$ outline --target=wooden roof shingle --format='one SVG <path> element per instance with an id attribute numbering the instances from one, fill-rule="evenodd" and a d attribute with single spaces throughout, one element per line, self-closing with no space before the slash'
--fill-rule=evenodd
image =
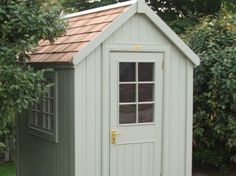
<path id="1" fill-rule="evenodd" d="M 56 39 L 52 45 L 49 41 L 43 40 L 39 42 L 39 45 L 35 52 L 29 54 L 30 58 L 30 63 L 53 63 L 57 62 L 62 63 L 72 63 L 73 56 L 77 53 L 91 41 L 97 37 L 104 29 L 123 13 L 127 10 L 129 6 L 124 6 L 105 10 L 79 15 L 72 15 L 64 19 L 68 21 L 68 26 L 64 35 Z"/>

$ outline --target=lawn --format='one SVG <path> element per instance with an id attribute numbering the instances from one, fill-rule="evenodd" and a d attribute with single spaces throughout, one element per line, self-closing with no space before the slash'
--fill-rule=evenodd
<path id="1" fill-rule="evenodd" d="M 1 165 L 0 163 L 0 176 L 15 176 L 16 175 L 15 172 L 15 165 L 11 163 L 8 163 L 6 164 Z"/>

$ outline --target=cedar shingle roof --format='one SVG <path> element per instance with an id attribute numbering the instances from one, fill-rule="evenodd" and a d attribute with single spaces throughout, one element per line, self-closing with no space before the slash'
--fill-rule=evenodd
<path id="1" fill-rule="evenodd" d="M 106 10 L 82 15 L 74 16 L 67 18 L 68 24 L 69 24 L 65 35 L 60 37 L 56 39 L 56 41 L 52 44 L 48 41 L 40 41 L 39 46 L 35 52 L 30 55 L 31 63 L 53 63 L 57 62 L 62 63 L 72 63 L 73 56 L 94 39 L 110 24 L 118 17 L 127 10 L 129 6 L 122 6 L 124 7 L 119 7 Z"/>

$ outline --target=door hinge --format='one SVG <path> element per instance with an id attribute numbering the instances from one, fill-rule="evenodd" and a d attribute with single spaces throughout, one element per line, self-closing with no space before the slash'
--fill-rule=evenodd
<path id="1" fill-rule="evenodd" d="M 164 70 L 165 64 L 164 65 L 164 60 L 162 60 L 162 70 Z"/>

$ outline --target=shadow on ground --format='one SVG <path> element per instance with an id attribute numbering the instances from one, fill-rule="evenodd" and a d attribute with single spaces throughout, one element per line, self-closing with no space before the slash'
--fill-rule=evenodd
<path id="1" fill-rule="evenodd" d="M 225 173 L 220 172 L 214 169 L 204 168 L 205 169 L 201 168 L 193 168 L 193 172 L 192 176 L 236 176 L 236 165 L 229 173 L 225 172 Z"/>

